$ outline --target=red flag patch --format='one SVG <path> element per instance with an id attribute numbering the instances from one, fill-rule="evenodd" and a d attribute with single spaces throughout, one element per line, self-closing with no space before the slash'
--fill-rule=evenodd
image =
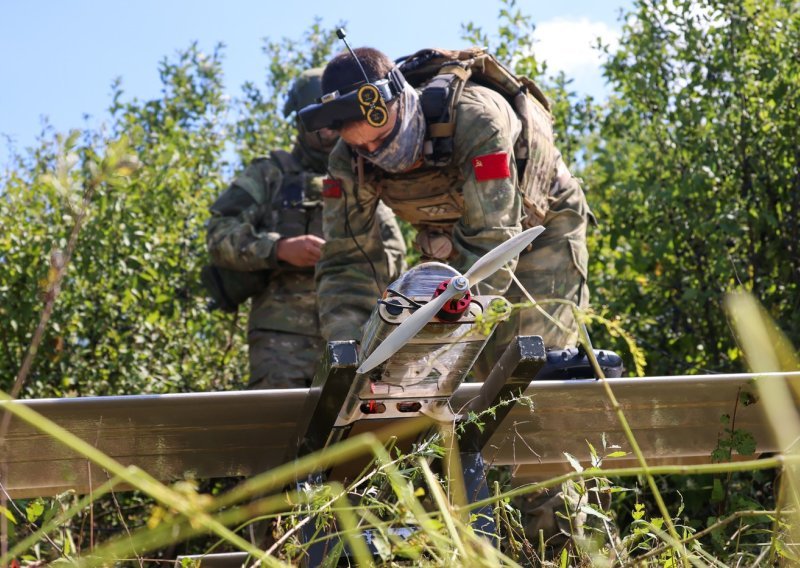
<path id="1" fill-rule="evenodd" d="M 331 178 L 324 178 L 323 183 L 322 196 L 328 198 L 342 198 L 342 188 L 341 181 L 337 179 Z"/>
<path id="2" fill-rule="evenodd" d="M 472 163 L 475 175 L 477 181 L 484 181 L 509 178 L 511 174 L 509 166 L 508 155 L 505 151 L 479 156 L 472 159 Z"/>

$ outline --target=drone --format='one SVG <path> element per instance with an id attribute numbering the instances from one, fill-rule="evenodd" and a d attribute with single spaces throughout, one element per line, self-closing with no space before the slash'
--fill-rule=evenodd
<path id="1" fill-rule="evenodd" d="M 494 295 L 473 295 L 469 290 L 512 260 L 545 230 L 540 226 L 525 230 L 504 242 L 484 255 L 463 275 L 452 267 L 438 262 L 428 262 L 417 265 L 388 286 L 376 305 L 364 328 L 355 379 L 334 427 L 344 427 L 358 420 L 397 418 L 424 415 L 442 421 L 452 421 L 458 417 L 449 409 L 449 400 L 464 380 L 486 344 L 498 320 L 492 321 L 486 314 L 508 313 L 510 306 L 504 298 Z M 482 334 L 475 331 L 474 324 L 480 320 L 489 324 Z"/>

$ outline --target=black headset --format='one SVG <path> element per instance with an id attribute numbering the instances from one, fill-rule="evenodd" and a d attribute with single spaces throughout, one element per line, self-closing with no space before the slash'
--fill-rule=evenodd
<path id="1" fill-rule="evenodd" d="M 378 128 L 386 124 L 388 117 L 387 104 L 393 100 L 402 92 L 406 82 L 402 74 L 397 67 L 392 68 L 385 77 L 371 83 L 360 62 L 345 39 L 344 29 L 339 29 L 336 34 L 345 44 L 364 75 L 365 80 L 354 84 L 346 88 L 343 93 L 337 90 L 323 95 L 318 103 L 306 106 L 298 112 L 305 130 L 312 132 L 323 128 L 340 129 L 343 124 L 351 121 L 365 119 L 370 126 Z"/>

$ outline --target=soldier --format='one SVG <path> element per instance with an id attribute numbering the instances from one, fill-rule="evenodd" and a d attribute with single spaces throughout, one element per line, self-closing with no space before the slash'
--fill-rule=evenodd
<path id="1" fill-rule="evenodd" d="M 322 235 L 322 194 L 328 154 L 337 140 L 337 132 L 325 129 L 310 134 L 297 119 L 297 134 L 292 151 L 274 150 L 267 157 L 254 160 L 214 203 L 210 208 L 212 215 L 207 228 L 207 244 L 216 274 L 224 274 L 218 289 L 232 291 L 257 277 L 256 291 L 252 298 L 248 327 L 249 379 L 248 388 L 297 388 L 310 386 L 316 364 L 323 352 L 324 342 L 320 335 L 314 284 L 314 269 L 324 243 Z M 373 262 L 373 271 L 365 275 L 373 297 L 402 271 L 406 247 L 394 216 L 386 207 L 377 212 L 384 253 Z M 303 72 L 292 86 L 284 110 L 285 117 L 316 100 L 321 96 L 321 68 Z"/>
<path id="2" fill-rule="evenodd" d="M 323 103 L 303 110 L 301 117 L 311 129 L 322 125 L 339 129 L 340 139 L 330 155 L 331 189 L 326 195 L 323 225 L 326 242 L 317 269 L 319 303 L 323 336 L 330 340 L 358 339 L 376 299 L 364 276 L 366 259 L 380 259 L 383 243 L 375 237 L 375 211 L 381 201 L 418 229 L 417 244 L 424 258 L 445 261 L 464 273 L 479 257 L 528 226 L 542 224 L 547 229 L 520 258 L 476 286 L 480 294 L 502 294 L 514 302 L 525 300 L 521 292 L 512 282 L 512 271 L 536 300 L 566 300 L 584 308 L 588 305 L 586 228 L 590 213 L 579 181 L 572 177 L 549 139 L 535 140 L 540 146 L 528 157 L 550 155 L 536 174 L 545 207 L 538 218 L 523 209 L 523 198 L 532 192 L 520 185 L 514 146 L 523 128 L 520 118 L 504 96 L 492 89 L 467 81 L 456 103 L 451 157 L 445 165 L 436 164 L 429 155 L 437 130 L 427 121 L 423 104 L 435 99 L 425 95 L 425 84 L 418 90 L 411 87 L 387 55 L 369 47 L 359 49 L 339 54 L 329 62 L 322 77 Z M 515 334 L 542 335 L 546 346 L 560 348 L 575 345 L 578 329 L 569 303 L 545 303 L 542 307 L 561 325 L 554 324 L 533 308 L 523 311 L 497 330 L 496 351 L 500 351 Z M 563 510 L 564 500 L 541 495 L 523 509 L 527 535 L 537 544 L 539 528 L 547 539 L 561 531 L 555 510 Z M 364 84 L 368 82 L 380 86 L 387 117 L 347 106 Z"/>
<path id="3" fill-rule="evenodd" d="M 331 120 L 329 126 L 338 127 L 341 138 L 329 157 L 329 168 L 333 176 L 327 196 L 323 223 L 326 241 L 317 271 L 321 324 L 326 339 L 359 339 L 361 326 L 374 306 L 374 294 L 363 277 L 365 257 L 379 258 L 383 242 L 368 236 L 375 228 L 374 212 L 381 201 L 418 229 L 417 244 L 424 258 L 444 261 L 464 272 L 482 255 L 521 230 L 521 223 L 539 224 L 523 217 L 522 199 L 525 192 L 519 189 L 514 145 L 522 126 L 512 106 L 496 91 L 467 81 L 457 103 L 452 158 L 445 167 L 427 165 L 422 157 L 429 134 L 418 92 L 406 83 L 388 57 L 373 48 L 354 50 L 371 83 L 386 79 L 393 94 L 387 106 L 388 119 L 376 128 L 363 119 Z M 508 266 L 477 286 L 481 294 L 503 294 L 513 301 L 524 299 L 511 280 L 512 270 L 536 300 L 562 299 L 584 307 L 588 305 L 586 232 L 589 209 L 579 184 L 556 154 L 551 171 L 545 172 L 548 209 L 539 221 L 547 230 L 522 254 L 516 267 Z M 554 325 L 533 309 L 523 311 L 513 326 L 504 326 L 514 334 L 541 334 L 549 348 L 576 344 L 576 326 L 570 307 L 561 302 L 543 305 L 563 326 Z M 342 97 L 365 82 L 362 71 L 347 51 L 335 57 L 324 70 L 322 91 Z"/>

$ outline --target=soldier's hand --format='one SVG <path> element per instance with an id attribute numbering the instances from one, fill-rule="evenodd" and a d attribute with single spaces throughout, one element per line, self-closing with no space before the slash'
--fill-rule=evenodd
<path id="1" fill-rule="evenodd" d="M 325 241 L 321 238 L 314 235 L 302 235 L 300 236 L 282 239 L 277 242 L 277 249 L 276 254 L 278 259 L 298 267 L 313 267 L 320 258 L 321 254 L 321 248 Z"/>

